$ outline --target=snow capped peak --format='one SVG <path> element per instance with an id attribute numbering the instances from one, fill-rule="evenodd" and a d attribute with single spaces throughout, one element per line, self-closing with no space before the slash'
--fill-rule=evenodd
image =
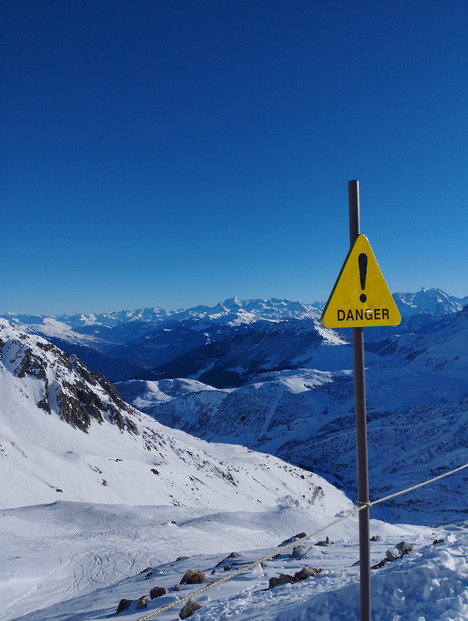
<path id="1" fill-rule="evenodd" d="M 394 295 L 395 300 L 400 308 L 407 314 L 409 309 L 414 313 L 421 313 L 444 314 L 461 311 L 462 305 L 457 298 L 450 296 L 445 292 L 440 289 L 434 288 L 423 288 L 415 293 L 398 293 Z"/>
<path id="2" fill-rule="evenodd" d="M 236 297 L 232 297 L 225 300 L 223 304 L 225 307 L 229 309 L 240 308 L 242 307 L 242 303 L 240 299 Z"/>

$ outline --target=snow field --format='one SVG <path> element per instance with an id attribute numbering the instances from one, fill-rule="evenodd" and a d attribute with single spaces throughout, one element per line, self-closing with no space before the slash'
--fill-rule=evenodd
<path id="1" fill-rule="evenodd" d="M 223 562 L 235 570 L 273 552 L 284 540 L 301 531 L 312 532 L 317 523 L 313 512 L 290 507 L 256 513 L 242 512 L 209 512 L 205 510 L 175 507 L 92 506 L 79 503 L 56 503 L 51 505 L 2 511 L 1 574 L 10 578 L 1 583 L 0 604 L 7 620 L 38 621 L 102 621 L 114 615 L 121 598 L 132 600 L 130 610 L 118 616 L 126 621 L 135 621 L 167 604 L 194 593 L 209 582 L 228 576 L 222 564 L 211 574 L 216 565 L 235 550 L 240 557 Z M 354 517 L 331 528 L 327 533 L 333 543 L 326 547 L 314 546 L 320 536 L 305 543 L 306 557 L 299 559 L 285 553 L 194 598 L 204 607 L 190 618 L 196 621 L 261 620 L 284 621 L 317 620 L 324 621 L 359 620 L 358 523 Z M 403 540 L 413 544 L 414 552 L 372 571 L 372 619 L 378 621 L 463 621 L 468 613 L 468 528 L 464 526 L 433 529 L 408 525 L 392 525 L 371 519 L 371 534 L 380 536 L 371 546 L 371 563 L 384 559 L 386 550 Z M 305 566 L 321 568 L 322 572 L 304 581 L 268 589 L 268 579 L 281 573 L 293 574 Z M 202 569 L 207 576 L 203 585 L 184 585 L 179 593 L 171 587 L 179 582 L 187 569 Z M 155 586 L 167 586 L 169 594 L 150 601 L 146 610 L 136 610 L 137 601 Z M 153 617 L 161 621 L 175 621 L 182 605 Z M 434 539 L 445 539 L 434 547 Z"/>

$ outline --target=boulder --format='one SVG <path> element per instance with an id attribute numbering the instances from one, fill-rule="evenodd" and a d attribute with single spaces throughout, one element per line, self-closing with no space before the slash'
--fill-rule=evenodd
<path id="1" fill-rule="evenodd" d="M 296 558 L 300 556 L 302 553 L 304 549 L 304 546 L 300 545 L 293 547 L 293 551 L 291 555 L 292 558 Z"/>
<path id="2" fill-rule="evenodd" d="M 150 594 L 150 598 L 153 599 L 160 597 L 166 594 L 169 592 L 167 587 L 155 587 L 151 589 Z"/>
<path id="3" fill-rule="evenodd" d="M 203 582 L 205 578 L 205 574 L 202 570 L 198 570 L 194 571 L 190 569 L 184 574 L 180 584 L 199 584 Z"/>
<path id="4" fill-rule="evenodd" d="M 395 548 L 393 549 L 388 549 L 386 552 L 386 560 L 390 561 L 391 562 L 395 560 L 401 556 L 400 552 Z"/>
<path id="5" fill-rule="evenodd" d="M 195 611 L 199 610 L 202 606 L 195 601 L 196 600 L 189 599 L 185 605 L 182 609 L 179 614 L 179 618 L 183 620 L 192 615 Z"/>
<path id="6" fill-rule="evenodd" d="M 299 580 L 293 576 L 286 574 L 280 574 L 278 578 L 277 577 L 273 577 L 269 579 L 269 587 L 270 589 L 276 587 L 277 585 L 288 584 L 293 584 L 295 583 Z"/>
<path id="7" fill-rule="evenodd" d="M 409 542 L 403 541 L 396 545 L 396 549 L 399 551 L 401 556 L 405 556 L 403 555 L 408 554 L 415 549 L 413 547 Z"/>
<path id="8" fill-rule="evenodd" d="M 116 615 L 120 614 L 120 613 L 129 609 L 131 602 L 131 600 L 126 599 L 122 599 L 119 603 L 116 613 Z"/>
<path id="9" fill-rule="evenodd" d="M 148 604 L 147 603 L 150 598 L 148 595 L 143 595 L 139 600 L 137 604 L 137 609 L 141 610 L 142 609 L 146 609 Z"/>
<path id="10" fill-rule="evenodd" d="M 381 568 L 384 564 L 388 562 L 392 562 L 399 558 L 403 557 L 405 555 L 410 553 L 414 549 L 412 545 L 407 542 L 403 541 L 398 543 L 395 548 L 389 549 L 386 552 L 386 556 L 383 560 L 376 564 L 371 567 L 371 569 L 376 569 Z"/>
<path id="11" fill-rule="evenodd" d="M 322 570 L 321 568 L 305 567 L 299 571 L 295 573 L 294 577 L 298 580 L 304 580 L 321 572 Z"/>

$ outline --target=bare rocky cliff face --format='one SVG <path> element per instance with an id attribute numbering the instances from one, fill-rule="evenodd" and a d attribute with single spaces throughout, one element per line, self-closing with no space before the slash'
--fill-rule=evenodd
<path id="1" fill-rule="evenodd" d="M 48 414 L 54 412 L 63 420 L 86 433 L 92 420 L 102 423 L 106 420 L 124 430 L 139 433 L 135 423 L 126 415 L 135 412 L 130 406 L 123 402 L 115 386 L 103 376 L 92 372 L 76 357 L 68 355 L 41 337 L 24 333 L 8 321 L 0 320 L 0 359 L 5 369 L 18 378 L 28 378 L 32 380 L 32 394 L 36 400 L 36 404 Z"/>

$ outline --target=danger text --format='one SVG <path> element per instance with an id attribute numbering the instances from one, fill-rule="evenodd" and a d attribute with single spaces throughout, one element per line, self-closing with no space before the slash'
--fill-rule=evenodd
<path id="1" fill-rule="evenodd" d="M 371 321 L 373 320 L 377 321 L 386 319 L 389 320 L 389 309 L 384 308 L 380 309 L 337 309 L 337 321 L 346 321 L 367 320 Z"/>

